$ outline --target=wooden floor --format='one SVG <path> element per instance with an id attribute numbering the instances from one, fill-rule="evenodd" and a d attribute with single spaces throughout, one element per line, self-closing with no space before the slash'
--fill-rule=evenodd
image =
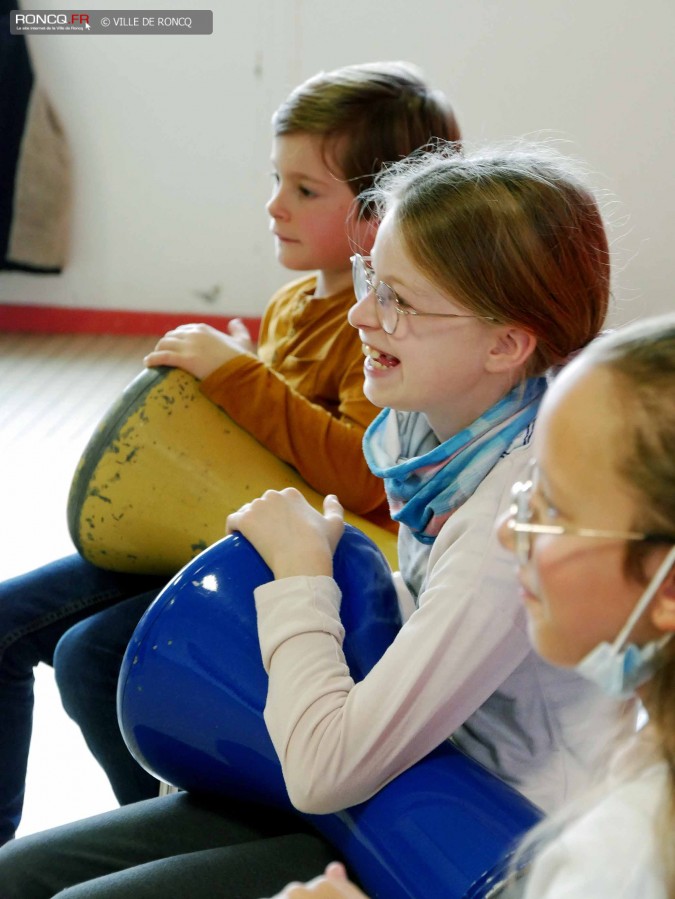
<path id="1" fill-rule="evenodd" d="M 101 415 L 142 368 L 142 358 L 156 342 L 156 337 L 54 336 L 1 334 L 0 339 L 0 576 L 3 580 L 74 551 L 66 525 L 66 503 L 72 472 Z M 112 808 L 117 804 L 104 775 L 87 750 L 78 728 L 62 711 L 50 668 L 41 665 L 37 670 L 35 724 L 28 774 L 26 802 L 20 835 Z"/>

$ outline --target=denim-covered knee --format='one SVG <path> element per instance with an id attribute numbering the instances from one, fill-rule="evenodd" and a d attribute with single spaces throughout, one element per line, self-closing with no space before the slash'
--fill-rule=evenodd
<path id="1" fill-rule="evenodd" d="M 106 700 L 111 695 L 115 695 L 121 660 L 120 656 L 110 654 L 102 648 L 92 625 L 96 616 L 92 616 L 70 628 L 59 640 L 54 653 L 54 669 L 56 682 L 66 711 L 77 721 L 79 717 L 79 710 L 86 710 L 99 704 L 102 692 Z"/>
<path id="2" fill-rule="evenodd" d="M 57 644 L 54 654 L 54 666 L 57 685 L 67 711 L 78 721 L 77 709 L 90 710 L 103 701 L 115 701 L 119 673 L 125 650 L 140 619 L 158 593 L 157 589 L 123 600 L 80 621 L 65 632 Z"/>
<path id="3" fill-rule="evenodd" d="M 86 694 L 86 682 L 92 678 L 96 678 L 98 673 L 98 667 L 95 656 L 87 642 L 82 626 L 85 621 L 71 628 L 62 636 L 55 649 L 53 662 L 55 679 L 66 711 L 72 716 L 80 706 L 83 699 Z"/>
<path id="4" fill-rule="evenodd" d="M 95 671 L 95 656 L 86 639 L 86 630 L 83 634 L 82 625 L 87 622 L 81 622 L 68 629 L 56 645 L 54 652 L 54 675 L 64 706 L 68 707 L 69 701 L 77 702 L 82 686 L 82 675 L 87 669 Z"/>

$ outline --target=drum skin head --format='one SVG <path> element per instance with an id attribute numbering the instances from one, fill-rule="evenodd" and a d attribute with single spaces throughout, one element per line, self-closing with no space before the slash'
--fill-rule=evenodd
<path id="1" fill-rule="evenodd" d="M 102 419 L 82 454 L 71 484 L 67 513 L 69 532 L 80 555 L 99 567 L 136 573 L 172 575 L 203 550 L 224 536 L 226 516 L 269 489 L 298 488 L 316 508 L 322 509 L 322 497 L 308 486 L 295 469 L 278 459 L 200 392 L 198 379 L 178 368 L 145 369 L 127 388 Z M 392 566 L 396 566 L 396 535 L 346 511 L 345 518 L 365 532 L 383 549 Z"/>
<path id="2" fill-rule="evenodd" d="M 253 547 L 237 533 L 214 544 L 177 574 L 149 608 L 133 636 L 122 665 L 118 691 L 119 722 L 131 752 L 144 767 L 166 782 L 199 793 L 241 798 L 290 809 L 281 768 L 262 718 L 267 688 L 257 634 L 253 589 L 273 576 Z M 519 837 L 540 818 L 540 812 L 515 791 L 447 742 L 360 805 L 330 815 L 306 816 L 352 866 L 369 895 L 398 899 L 425 897 L 480 899 L 504 875 L 507 854 Z M 361 680 L 389 646 L 401 625 L 389 563 L 370 539 L 348 524 L 334 558 L 334 575 L 342 593 L 340 616 L 345 629 L 344 652 L 354 680 Z"/>

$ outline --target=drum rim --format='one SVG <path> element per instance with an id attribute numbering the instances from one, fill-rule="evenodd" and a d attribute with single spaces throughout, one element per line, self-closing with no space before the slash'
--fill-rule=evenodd
<path id="1" fill-rule="evenodd" d="M 72 540 L 78 552 L 83 553 L 83 546 L 80 537 L 80 526 L 82 510 L 88 495 L 89 487 L 104 450 L 120 437 L 122 427 L 146 399 L 151 390 L 164 380 L 170 372 L 181 370 L 165 366 L 153 368 L 145 368 L 131 381 L 116 400 L 106 411 L 95 428 L 80 457 L 72 479 L 67 502 L 67 525 Z"/>

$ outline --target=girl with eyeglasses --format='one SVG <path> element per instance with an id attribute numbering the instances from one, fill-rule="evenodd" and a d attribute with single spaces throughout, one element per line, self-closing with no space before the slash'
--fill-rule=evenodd
<path id="1" fill-rule="evenodd" d="M 595 341 L 558 378 L 543 402 L 533 443 L 536 465 L 527 481 L 515 484 L 512 507 L 499 526 L 501 542 L 515 555 L 530 637 L 536 651 L 552 664 L 575 669 L 614 699 L 638 693 L 648 714 L 648 724 L 616 756 L 605 779 L 596 792 L 540 825 L 528 838 L 521 853 L 537 852 L 525 884 L 512 884 L 499 896 L 516 895 L 529 899 L 664 899 L 675 896 L 675 599 L 675 462 L 672 451 L 675 434 L 675 316 L 670 315 L 634 324 Z M 347 880 L 343 866 L 334 864 L 314 883 L 286 888 L 278 899 L 313 897 L 358 899 L 364 895 Z"/>
<path id="2" fill-rule="evenodd" d="M 269 682 L 265 719 L 282 764 L 291 800 L 300 810 L 323 814 L 361 802 L 448 737 L 547 811 L 557 807 L 587 781 L 599 740 L 586 726 L 590 718 L 603 733 L 617 726 L 622 708 L 576 674 L 552 669 L 532 651 L 508 553 L 499 544 L 493 524 L 509 505 L 511 484 L 527 477 L 535 421 L 549 372 L 595 337 L 603 324 L 609 296 L 610 258 L 599 207 L 568 161 L 544 146 L 453 155 L 443 147 L 397 164 L 380 176 L 370 198 L 380 222 L 371 257 L 353 256 L 356 303 L 349 316 L 363 343 L 366 397 L 383 410 L 367 431 L 363 446 L 370 469 L 384 480 L 392 515 L 399 523 L 400 588 L 407 619 L 389 650 L 360 684 L 352 682 L 341 651 L 340 596 L 331 575 L 332 553 L 343 529 L 340 505 L 328 496 L 322 517 L 295 491 L 269 492 L 229 517 L 228 530 L 240 530 L 265 558 L 276 579 L 256 591 L 259 636 Z"/>
<path id="3" fill-rule="evenodd" d="M 516 486 L 514 507 L 499 529 L 503 543 L 515 552 L 530 636 L 536 651 L 552 664 L 574 669 L 611 697 L 640 696 L 649 722 L 615 760 L 600 794 L 539 827 L 527 843 L 541 848 L 527 883 L 526 899 L 555 899 L 569 896 L 658 899 L 675 896 L 675 699 L 675 502 L 675 316 L 671 315 L 631 325 L 593 343 L 558 379 L 542 406 L 534 445 L 536 468 L 528 484 Z"/>
<path id="4" fill-rule="evenodd" d="M 597 203 L 570 161 L 543 146 L 458 154 L 456 145 L 441 146 L 388 168 L 367 198 L 380 223 L 370 259 L 353 260 L 357 301 L 348 315 L 364 346 L 364 394 L 382 410 L 365 435 L 364 450 L 370 469 L 384 481 L 393 518 L 399 522 L 400 599 L 405 621 L 392 645 L 364 679 L 354 684 L 343 656 L 339 590 L 332 576 L 332 555 L 343 529 L 342 510 L 335 496 L 326 497 L 323 516 L 293 490 L 270 491 L 228 518 L 228 529 L 241 531 L 259 550 L 275 577 L 255 592 L 262 658 L 270 678 L 264 718 L 280 759 L 291 802 L 301 811 L 322 814 L 359 804 L 448 738 L 548 812 L 586 785 L 598 753 L 597 733 L 632 724 L 622 702 L 608 698 L 578 675 L 548 666 L 531 648 L 510 554 L 499 544 L 493 525 L 509 506 L 511 484 L 527 478 L 536 416 L 547 385 L 546 373 L 592 340 L 603 326 L 609 299 L 610 257 L 605 229 Z M 163 836 L 145 873 L 164 867 L 163 897 L 184 896 L 176 870 L 197 878 L 198 850 L 226 842 L 230 819 L 243 814 L 234 804 L 205 809 L 187 793 L 120 808 L 96 819 L 20 840 L 0 850 L 0 880 L 8 898 L 35 899 L 53 895 L 36 885 L 36 872 L 67 870 L 70 859 L 87 857 L 87 873 L 72 894 L 106 896 L 106 889 L 142 881 L 142 843 L 155 833 Z M 322 871 L 333 851 L 298 825 L 298 833 L 283 836 L 284 870 L 277 866 L 273 892 L 287 882 L 292 851 L 304 861 L 301 876 Z M 280 854 L 258 834 L 256 870 L 273 867 Z M 230 895 L 229 884 L 217 878 L 209 895 Z M 114 858 L 115 874 L 109 872 L 101 858 Z M 248 822 L 262 814 L 251 807 Z"/>

